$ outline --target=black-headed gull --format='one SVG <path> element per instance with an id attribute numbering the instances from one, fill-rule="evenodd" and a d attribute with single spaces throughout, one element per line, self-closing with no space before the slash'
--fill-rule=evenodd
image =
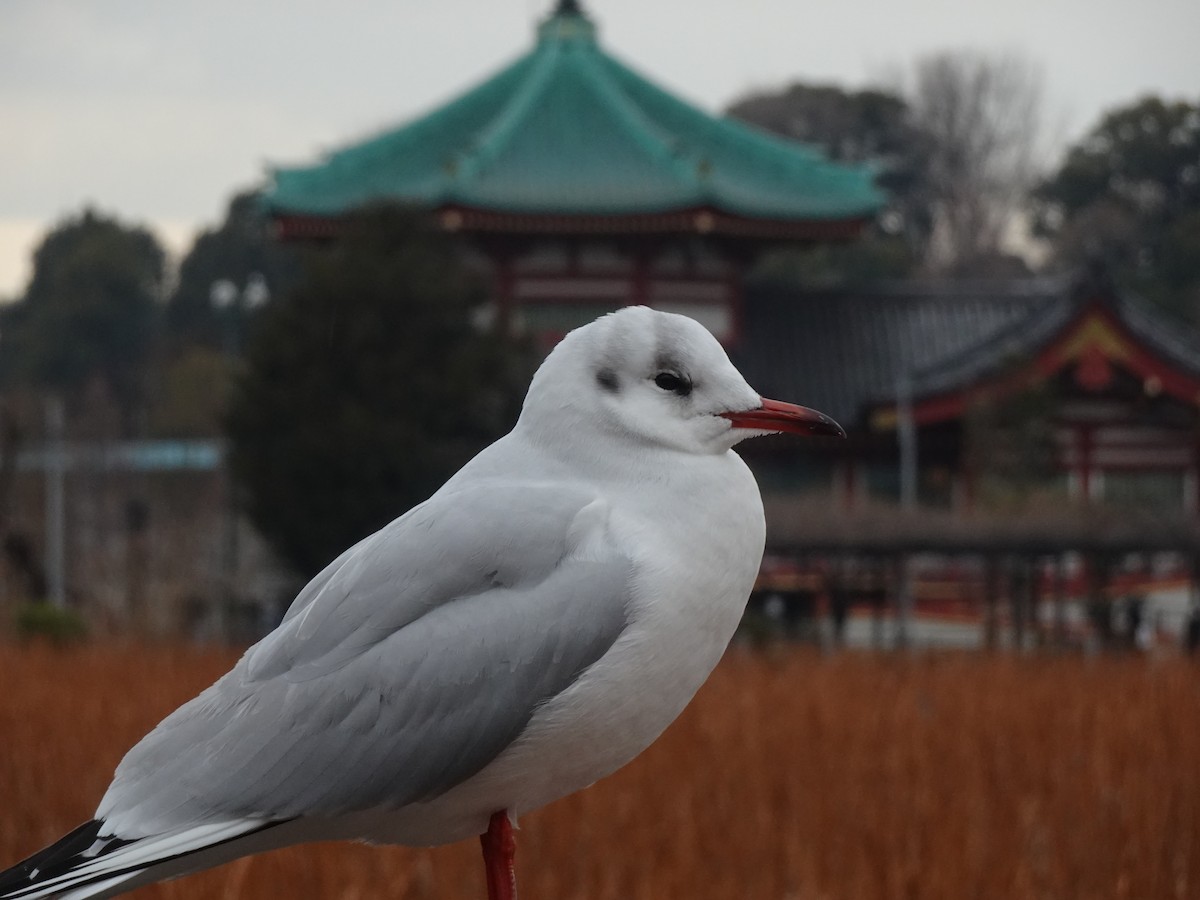
<path id="1" fill-rule="evenodd" d="M 125 756 L 92 821 L 0 876 L 0 898 L 102 897 L 264 850 L 312 840 L 349 839 L 428 846 L 482 836 L 490 898 L 513 896 L 512 823 L 522 814 L 593 783 L 632 760 L 674 720 L 714 668 L 739 622 L 763 554 L 765 526 L 760 496 L 752 474 L 731 448 L 745 437 L 776 432 L 842 434 L 835 422 L 812 410 L 762 398 L 747 384 L 708 331 L 687 317 L 631 306 L 573 331 L 554 349 L 536 373 L 514 430 L 478 455 L 428 500 L 342 554 L 304 588 L 277 629 L 248 650 L 229 674 L 169 716 Z"/>

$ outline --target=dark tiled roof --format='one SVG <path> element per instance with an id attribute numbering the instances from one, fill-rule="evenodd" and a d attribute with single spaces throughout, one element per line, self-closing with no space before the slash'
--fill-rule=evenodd
<path id="1" fill-rule="evenodd" d="M 1193 325 L 1131 297 L 1117 296 L 1112 302 L 1115 311 L 1133 333 L 1151 347 L 1189 373 L 1200 377 L 1200 334 Z"/>
<path id="2" fill-rule="evenodd" d="M 1086 302 L 1103 302 L 1151 351 L 1189 373 L 1200 377 L 1200 331 L 1139 299 L 1119 294 L 1107 286 L 1057 277 L 996 283 L 894 284 L 861 291 L 805 291 L 785 285 L 753 284 L 747 288 L 743 339 L 730 355 L 751 384 L 765 395 L 814 406 L 851 428 L 860 424 L 865 409 L 894 401 L 900 373 L 911 373 L 913 397 L 926 397 L 958 390 L 998 372 L 1022 356 L 1031 356 L 1061 333 Z"/>
<path id="3" fill-rule="evenodd" d="M 1177 319 L 1170 313 L 1136 298 L 1119 294 L 1107 285 L 1096 287 L 1062 282 L 1058 300 L 1030 313 L 1027 317 L 960 351 L 919 369 L 914 378 L 914 395 L 920 397 L 953 391 L 1002 370 L 1015 359 L 1032 354 L 1052 341 L 1089 302 L 1098 302 L 1108 307 L 1123 324 L 1156 355 L 1193 375 L 1200 375 L 1200 335 L 1191 324 Z"/>
<path id="4" fill-rule="evenodd" d="M 1047 344 L 1068 325 L 1076 311 L 1076 305 L 1064 290 L 1053 297 L 1051 301 L 1029 309 L 1024 316 L 963 346 L 957 351 L 919 365 L 913 375 L 913 396 L 920 397 L 950 392 L 975 382 L 986 375 L 1002 370 L 1016 360 Z"/>
<path id="5" fill-rule="evenodd" d="M 1069 296 L 1063 281 L 1055 279 L 991 284 L 900 284 L 873 288 L 869 291 L 803 291 L 788 286 L 757 284 L 747 286 L 743 338 L 730 354 L 750 383 L 765 395 L 814 406 L 850 427 L 858 425 L 865 406 L 894 398 L 898 375 L 907 369 L 912 374 L 915 391 L 926 387 L 926 374 L 947 365 L 947 379 L 959 373 L 952 364 L 1009 335 L 989 350 L 1000 359 L 1039 337 L 1057 318 L 1069 316 Z"/>

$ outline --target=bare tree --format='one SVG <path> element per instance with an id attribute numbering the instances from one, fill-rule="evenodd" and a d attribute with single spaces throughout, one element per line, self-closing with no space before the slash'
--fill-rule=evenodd
<path id="1" fill-rule="evenodd" d="M 977 272 L 1004 255 L 1004 239 L 1038 174 L 1044 130 L 1042 108 L 1042 72 L 1025 57 L 967 52 L 940 52 L 917 60 L 907 94 L 913 125 L 927 136 L 929 149 L 927 184 L 934 221 L 927 265 L 932 271 Z"/>

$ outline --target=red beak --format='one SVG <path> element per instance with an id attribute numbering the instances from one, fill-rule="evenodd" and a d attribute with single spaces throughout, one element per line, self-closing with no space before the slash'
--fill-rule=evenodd
<path id="1" fill-rule="evenodd" d="M 760 408 L 742 411 L 726 412 L 719 414 L 730 420 L 735 428 L 740 428 L 811 435 L 831 436 L 845 438 L 846 434 L 840 425 L 824 414 L 812 409 L 784 402 L 763 398 Z"/>

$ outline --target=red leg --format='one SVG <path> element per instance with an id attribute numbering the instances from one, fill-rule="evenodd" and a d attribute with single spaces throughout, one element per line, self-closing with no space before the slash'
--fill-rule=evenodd
<path id="1" fill-rule="evenodd" d="M 507 810 L 501 810 L 491 816 L 487 832 L 479 836 L 483 850 L 488 896 L 488 900 L 516 900 L 516 881 L 514 864 L 515 840 Z"/>

